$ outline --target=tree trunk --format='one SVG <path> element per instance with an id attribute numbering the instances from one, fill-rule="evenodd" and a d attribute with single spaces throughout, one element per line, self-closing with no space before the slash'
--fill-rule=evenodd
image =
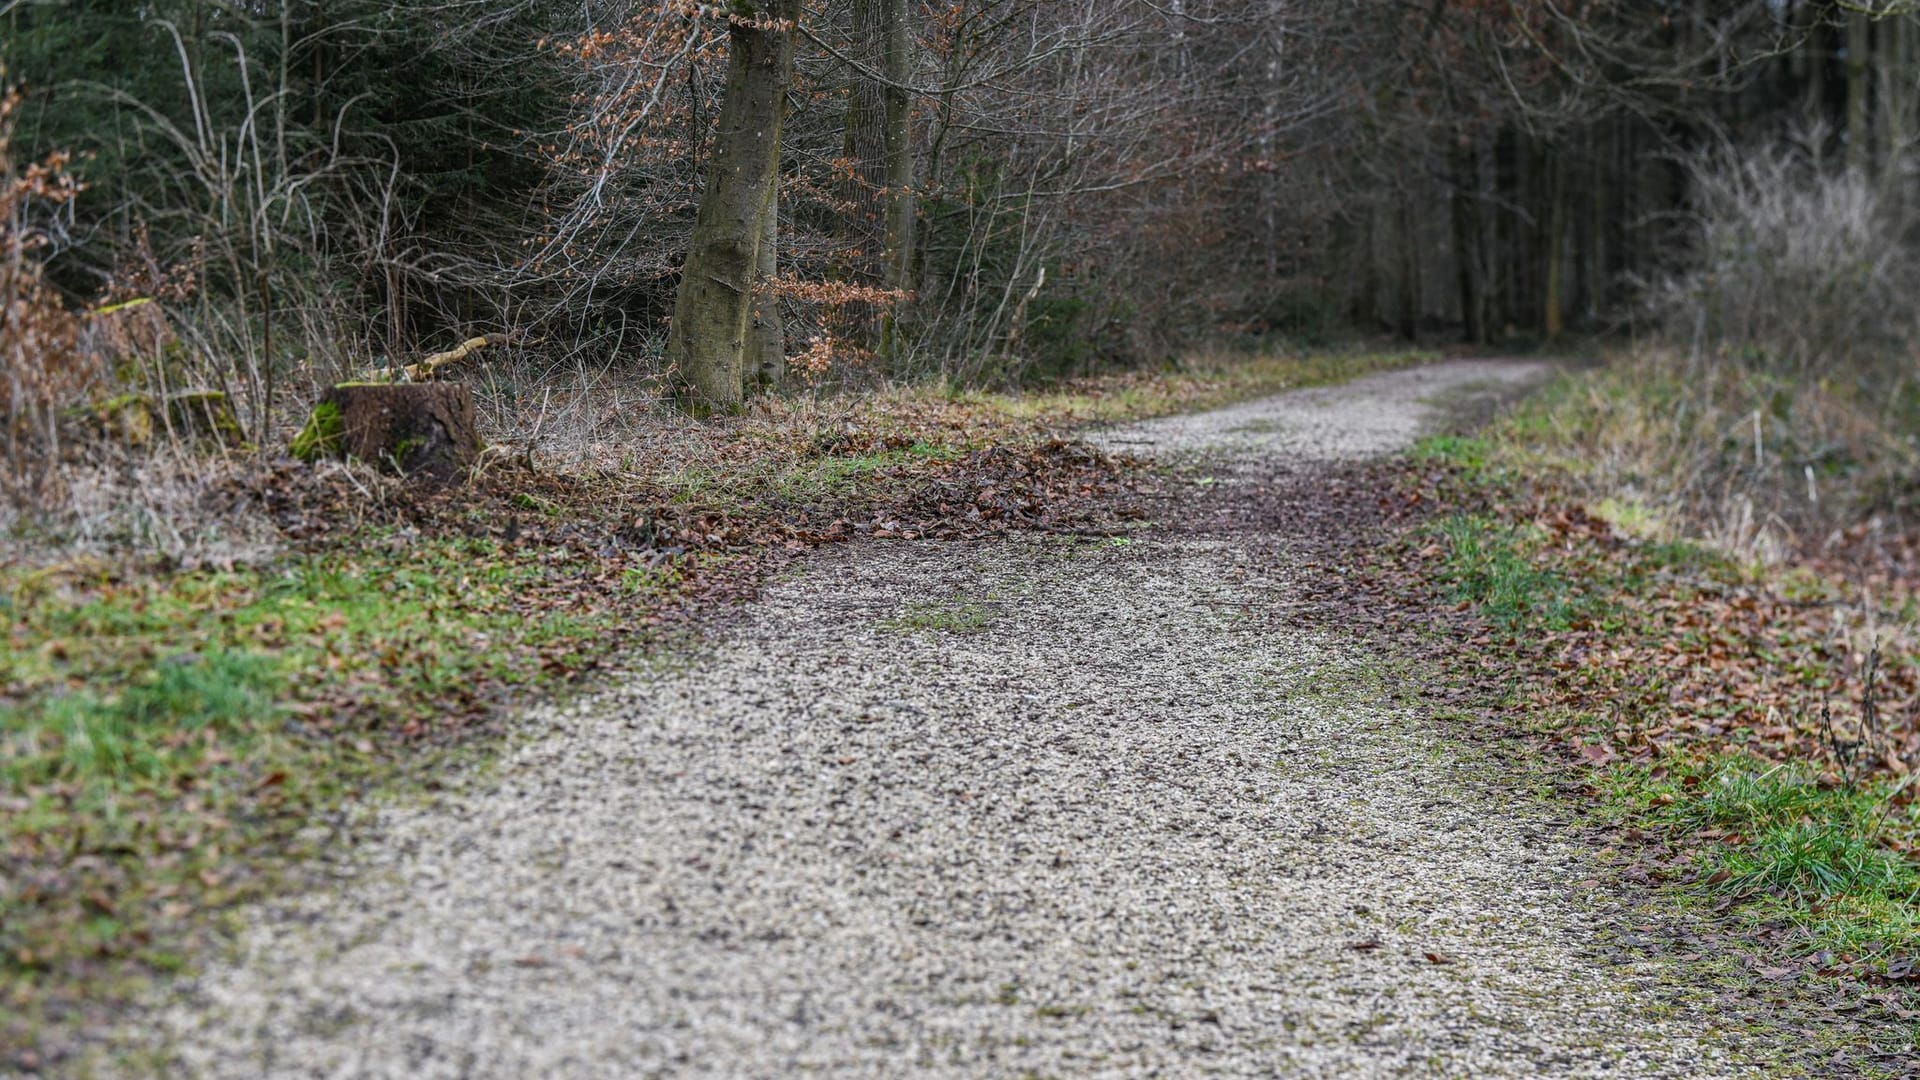
<path id="1" fill-rule="evenodd" d="M 1566 181 L 1563 155 L 1557 147 L 1549 147 L 1547 151 L 1547 196 L 1549 207 L 1546 217 L 1547 234 L 1544 241 L 1545 273 L 1543 331 L 1548 340 L 1557 340 L 1563 333 L 1565 304 L 1564 291 L 1564 236 L 1566 229 Z"/>
<path id="2" fill-rule="evenodd" d="M 1869 67 L 1870 33 L 1869 16 L 1854 11 L 1846 16 L 1846 161 L 1849 169 L 1864 172 L 1872 167 L 1869 98 Z"/>
<path id="3" fill-rule="evenodd" d="M 713 148 L 687 258 L 681 276 L 666 354 L 692 406 L 700 410 L 737 408 L 743 396 L 754 288 L 772 189 L 777 186 L 785 94 L 791 80 L 793 27 L 799 16 L 800 0 L 733 1 L 729 23 L 729 70 Z"/>
<path id="4" fill-rule="evenodd" d="M 1807 28 L 1804 44 L 1797 54 L 1801 61 L 1804 75 L 1803 90 L 1804 98 L 1803 107 L 1807 121 L 1824 125 L 1830 120 L 1826 95 L 1826 86 L 1832 49 L 1825 21 L 1815 11 L 1813 24 Z M 1813 148 L 1818 166 L 1829 148 L 1823 143 Z"/>
<path id="5" fill-rule="evenodd" d="M 1398 307 L 1397 328 L 1400 336 L 1407 341 L 1417 341 L 1421 297 L 1418 252 L 1419 239 L 1415 234 L 1411 209 L 1412 195 L 1403 191 L 1399 197 L 1398 216 Z"/>
<path id="6" fill-rule="evenodd" d="M 1362 211 L 1362 223 L 1358 251 L 1358 287 L 1350 311 L 1351 321 L 1357 326 L 1371 329 L 1379 322 L 1379 307 L 1380 277 L 1375 252 L 1375 231 L 1376 205 L 1369 201 Z"/>
<path id="7" fill-rule="evenodd" d="M 1575 322 L 1586 325 L 1601 305 L 1599 295 L 1601 275 L 1599 269 L 1602 208 L 1605 178 L 1600 149 L 1601 144 L 1597 127 L 1589 126 L 1583 135 L 1580 174 L 1584 185 L 1568 190 L 1569 210 L 1573 209 L 1574 191 L 1578 191 L 1579 209 L 1574 218 L 1571 256 L 1574 279 L 1570 300 Z"/>
<path id="8" fill-rule="evenodd" d="M 1456 131 L 1450 155 L 1453 188 L 1451 210 L 1455 268 L 1465 337 L 1468 342 L 1478 344 L 1487 341 L 1485 293 L 1481 270 L 1480 246 L 1482 242 L 1479 208 L 1479 168 L 1477 151 L 1468 133 Z"/>
<path id="9" fill-rule="evenodd" d="M 1912 76 L 1909 53 L 1913 27 L 1908 17 L 1896 17 L 1885 20 L 1876 27 L 1875 88 L 1878 100 L 1879 145 L 1882 162 L 1883 188 L 1896 220 L 1903 222 L 1906 205 L 1906 184 L 1900 170 L 1901 159 L 1908 153 L 1910 111 L 1912 107 Z"/>
<path id="10" fill-rule="evenodd" d="M 912 77 L 912 38 L 908 16 L 908 0 L 878 0 L 884 10 L 885 73 L 888 83 L 883 88 L 885 129 L 883 147 L 885 191 L 885 285 L 894 289 L 907 289 L 914 229 L 915 207 L 911 128 L 911 101 L 906 87 Z"/>
<path id="11" fill-rule="evenodd" d="M 778 276 L 779 212 L 778 183 L 769 189 L 767 207 L 762 217 L 762 229 L 757 252 L 756 281 L 752 306 L 748 366 L 752 381 L 757 385 L 772 389 L 783 385 L 786 372 L 785 347 L 785 330 L 779 297 L 773 289 Z"/>
<path id="12" fill-rule="evenodd" d="M 911 98 L 906 88 L 912 77 L 912 33 L 907 0 L 854 0 L 852 7 L 853 56 L 860 66 L 852 73 L 845 134 L 846 154 L 854 169 L 843 193 L 853 208 L 846 240 L 859 254 L 849 260 L 853 276 L 862 283 L 892 290 L 910 290 L 916 208 L 911 133 Z M 884 354 L 887 350 L 891 317 L 868 310 L 848 310 L 851 327 Z"/>
<path id="13" fill-rule="evenodd" d="M 1509 124 L 1501 126 L 1493 140 L 1491 220 L 1486 225 L 1485 279 L 1483 286 L 1484 331 L 1488 339 L 1505 333 L 1505 329 L 1514 319 L 1516 297 L 1515 264 L 1524 265 L 1521 221 L 1514 208 L 1522 204 L 1517 196 L 1519 190 L 1520 150 L 1515 129 Z"/>

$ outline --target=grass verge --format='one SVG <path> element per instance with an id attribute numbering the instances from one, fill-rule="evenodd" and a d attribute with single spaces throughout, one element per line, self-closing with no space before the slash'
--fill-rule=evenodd
<path id="1" fill-rule="evenodd" d="M 115 1001 L 149 974 L 184 967 L 219 912 L 262 893 L 324 833 L 334 811 L 403 772 L 428 777 L 456 736 L 524 689 L 545 687 L 592 666 L 615 641 L 649 619 L 666 583 L 707 557 L 665 557 L 643 578 L 632 567 L 595 587 L 606 565 L 575 546 L 509 546 L 487 536 L 410 537 L 375 528 L 318 551 L 294 553 L 263 567 L 148 575 L 107 567 L 0 571 L 10 635 L 0 655 L 0 845 L 7 885 L 0 889 L 0 992 L 15 1044 L 38 1043 L 38 1028 Z"/>
<path id="2" fill-rule="evenodd" d="M 1388 559 L 1390 575 L 1412 581 L 1427 606 L 1450 606 L 1472 622 L 1457 659 L 1481 685 L 1495 688 L 1511 724 L 1543 739 L 1579 771 L 1622 839 L 1609 849 L 1628 879 L 1662 886 L 1678 901 L 1720 918 L 1774 959 L 1768 967 L 1891 982 L 1920 981 L 1920 815 L 1912 779 L 1920 760 L 1920 667 L 1912 632 L 1916 581 L 1897 563 L 1860 557 L 1762 560 L 1682 515 L 1646 512 L 1644 495 L 1593 463 L 1610 425 L 1568 422 L 1569 401 L 1590 421 L 1596 383 L 1609 394 L 1663 393 L 1602 371 L 1577 374 L 1476 437 L 1428 440 L 1416 456 L 1423 493 L 1446 508 Z M 1635 404 L 1611 410 L 1644 421 L 1656 410 Z"/>

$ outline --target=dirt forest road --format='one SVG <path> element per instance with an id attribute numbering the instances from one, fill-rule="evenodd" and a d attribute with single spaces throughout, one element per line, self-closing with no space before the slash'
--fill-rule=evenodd
<path id="1" fill-rule="evenodd" d="M 1575 884 L 1590 871 L 1556 814 L 1488 753 L 1448 740 L 1437 722 L 1383 689 L 1385 660 L 1334 631 L 1290 616 L 1298 575 L 1285 525 L 1247 515 L 1232 525 L 1162 525 L 1127 540 L 869 543 L 821 556 L 781 581 L 699 655 L 649 667 L 590 698 L 528 717 L 502 760 L 446 793 L 385 808 L 334 868 L 335 886 L 258 909 L 230 960 L 176 986 L 146 1027 L 169 1076 L 383 1078 L 1365 1076 L 1746 1076 L 1712 1019 L 1650 988 L 1659 971 L 1595 958 L 1598 915 Z M 1461 361 L 1105 433 L 1103 443 L 1204 472 L 1214 497 L 1253 497 L 1281 471 L 1396 451 L 1470 397 L 1538 379 L 1539 365 Z"/>

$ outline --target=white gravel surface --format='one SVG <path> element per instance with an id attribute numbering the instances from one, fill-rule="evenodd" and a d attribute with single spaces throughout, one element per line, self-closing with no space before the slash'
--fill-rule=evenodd
<path id="1" fill-rule="evenodd" d="M 589 700 L 528 716 L 503 761 L 426 803 L 386 806 L 338 862 L 336 887 L 258 908 L 231 961 L 176 986 L 147 1022 L 178 1076 L 233 1077 L 1349 1076 L 1740 1075 L 1708 1019 L 1641 987 L 1659 973 L 1592 960 L 1593 919 L 1571 882 L 1585 876 L 1581 854 L 1499 766 L 1451 743 L 1387 691 L 1398 674 L 1346 640 L 1287 624 L 1290 567 L 1254 558 L 1236 537 L 1149 536 L 1129 542 L 871 543 L 824 556 L 770 589 L 723 638 L 681 665 L 644 670 Z M 1449 364 L 1106 435 L 1109 446 L 1333 458 L 1391 450 L 1434 419 L 1434 397 L 1538 374 L 1515 365 Z"/>
<path id="2" fill-rule="evenodd" d="M 1108 450 L 1158 458 L 1203 456 L 1252 466 L 1360 460 L 1391 453 L 1406 448 L 1438 419 L 1488 400 L 1505 397 L 1545 378 L 1552 368 L 1544 362 L 1507 360 L 1464 360 L 1387 372 L 1335 386 L 1307 389 L 1260 399 L 1210 412 L 1178 415 L 1095 433 L 1092 441 Z"/>

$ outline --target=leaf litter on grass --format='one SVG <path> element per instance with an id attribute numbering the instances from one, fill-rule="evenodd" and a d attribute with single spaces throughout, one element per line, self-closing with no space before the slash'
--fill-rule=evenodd
<path id="1" fill-rule="evenodd" d="M 1878 980 L 1913 980 L 1920 943 L 1920 824 L 1911 777 L 1920 758 L 1920 667 L 1897 628 L 1897 606 L 1920 591 L 1911 545 L 1884 541 L 1869 555 L 1860 544 L 1803 561 L 1789 573 L 1743 567 L 1705 547 L 1648 541 L 1623 534 L 1551 474 L 1493 474 L 1482 467 L 1489 448 L 1453 439 L 1383 480 L 1427 513 L 1375 558 L 1367 586 L 1402 608 L 1455 627 L 1445 652 L 1457 677 L 1483 689 L 1503 727 L 1531 735 L 1588 778 L 1585 788 L 1619 826 L 1611 848 L 1626 881 L 1679 887 L 1739 924 L 1748 940 L 1806 969 Z"/>

